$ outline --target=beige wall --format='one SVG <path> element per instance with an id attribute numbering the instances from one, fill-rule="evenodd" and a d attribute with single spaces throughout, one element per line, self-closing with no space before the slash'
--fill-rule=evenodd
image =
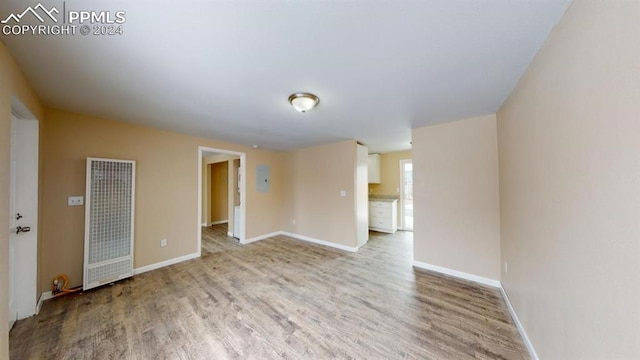
<path id="1" fill-rule="evenodd" d="M 204 160 L 202 165 L 201 163 L 201 182 L 202 186 L 201 193 L 201 204 L 202 208 L 201 213 L 201 223 L 208 225 L 210 221 L 210 198 L 209 190 L 211 186 L 210 175 L 210 169 L 209 164 L 204 163 Z"/>
<path id="2" fill-rule="evenodd" d="M 234 159 L 232 162 L 232 168 L 231 166 L 230 176 L 232 180 L 232 189 L 230 190 L 233 195 L 233 206 L 237 206 L 241 204 L 240 197 L 241 195 L 238 188 L 238 175 L 240 164 L 240 159 Z"/>
<path id="3" fill-rule="evenodd" d="M 399 196 L 400 178 L 400 169 L 399 160 L 412 159 L 411 151 L 399 151 L 401 152 L 381 153 L 381 184 L 369 184 L 369 193 L 372 195 L 392 195 Z"/>
<path id="4" fill-rule="evenodd" d="M 7 329 L 8 319 L 7 315 L 8 303 L 8 265 L 9 237 L 7 230 L 9 226 L 9 192 L 10 166 L 9 162 L 10 156 L 11 110 L 11 97 L 15 95 L 41 122 L 44 118 L 44 112 L 41 104 L 37 96 L 2 42 L 0 40 L 0 228 L 4 229 L 0 234 L 0 309 L 4 309 L 0 314 L 0 339 L 0 359 L 8 359 L 8 333 Z"/>
<path id="5" fill-rule="evenodd" d="M 66 203 L 68 196 L 85 194 L 85 157 L 90 156 L 137 160 L 134 267 L 139 267 L 196 252 L 197 225 L 198 221 L 197 207 L 198 145 L 247 153 L 247 238 L 279 230 L 279 214 L 282 203 L 282 186 L 277 183 L 281 169 L 281 154 L 183 135 L 165 131 L 56 110 L 47 110 L 46 121 L 42 129 L 42 145 L 44 181 L 42 185 L 41 218 L 42 247 L 41 268 L 41 291 L 48 291 L 50 279 L 57 273 L 69 274 L 72 286 L 82 284 L 84 220 L 84 207 L 68 207 Z M 255 167 L 257 163 L 272 165 L 272 193 L 265 195 L 255 192 Z M 165 238 L 169 241 L 167 247 L 161 248 L 158 243 Z"/>
<path id="6" fill-rule="evenodd" d="M 500 280 L 500 238 L 496 120 L 495 115 L 491 115 L 416 129 L 412 131 L 414 182 L 414 260 L 496 280 Z"/>
<path id="7" fill-rule="evenodd" d="M 283 213 L 285 190 L 285 182 L 283 174 L 284 170 L 284 153 L 276 153 L 264 150 L 252 150 L 252 156 L 248 161 L 246 174 L 247 190 L 247 221 L 251 222 L 251 227 L 247 227 L 246 239 L 282 230 L 281 223 L 281 214 Z M 258 192 L 256 185 L 257 165 L 269 165 L 270 171 L 270 188 L 269 192 Z M 286 188 L 289 194 L 290 189 Z"/>
<path id="8" fill-rule="evenodd" d="M 229 212 L 229 187 L 228 183 L 229 173 L 229 161 L 220 162 L 208 165 L 210 168 L 210 208 L 210 214 L 209 223 L 229 220 L 228 214 Z"/>
<path id="9" fill-rule="evenodd" d="M 575 1 L 549 37 L 513 92 L 498 113 L 502 228 L 502 257 L 508 264 L 508 272 L 503 274 L 504 286 L 540 358 L 547 359 L 640 359 L 640 14 L 640 1 Z"/>
<path id="10" fill-rule="evenodd" d="M 350 140 L 342 142 L 313 147 L 295 151 L 286 154 L 288 168 L 285 173 L 285 185 L 288 190 L 285 197 L 287 210 L 282 220 L 284 230 L 297 234 L 350 247 L 357 247 L 356 208 L 355 190 L 356 186 L 356 141 Z M 346 197 L 340 197 L 340 190 L 346 190 Z"/>

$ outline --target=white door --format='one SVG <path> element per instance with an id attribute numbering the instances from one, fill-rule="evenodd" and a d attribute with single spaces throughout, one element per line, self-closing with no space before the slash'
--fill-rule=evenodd
<path id="1" fill-rule="evenodd" d="M 238 239 L 240 242 L 244 241 L 244 236 L 243 231 L 244 227 L 243 224 L 244 220 L 242 216 L 243 212 L 242 210 L 243 208 L 242 199 L 240 205 L 234 207 L 234 216 L 233 233 L 233 237 Z M 244 198 L 242 194 L 244 187 L 243 182 L 244 180 L 242 174 L 244 174 L 243 168 L 244 164 L 242 160 L 240 160 L 240 164 L 238 168 L 238 194 L 240 194 L 240 199 Z"/>
<path id="2" fill-rule="evenodd" d="M 401 229 L 412 231 L 413 227 L 413 181 L 412 160 L 400 160 L 400 203 L 401 225 Z"/>
<path id="3" fill-rule="evenodd" d="M 35 314 L 37 299 L 36 290 L 37 282 L 37 240 L 38 204 L 38 121 L 19 119 L 13 116 L 11 130 L 10 179 L 10 195 L 9 282 L 9 329 L 16 320 L 25 318 Z"/>

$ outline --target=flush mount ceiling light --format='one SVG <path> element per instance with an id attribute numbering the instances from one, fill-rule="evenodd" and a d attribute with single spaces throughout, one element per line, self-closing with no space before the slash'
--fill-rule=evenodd
<path id="1" fill-rule="evenodd" d="M 319 99 L 317 96 L 310 93 L 294 93 L 288 99 L 291 105 L 298 111 L 303 113 L 308 111 L 314 108 L 319 103 Z"/>

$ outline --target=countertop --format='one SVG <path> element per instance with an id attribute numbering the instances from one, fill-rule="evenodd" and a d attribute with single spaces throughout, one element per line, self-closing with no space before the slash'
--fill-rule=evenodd
<path id="1" fill-rule="evenodd" d="M 371 201 L 376 201 L 391 202 L 396 201 L 399 199 L 397 195 L 370 195 L 368 200 Z"/>

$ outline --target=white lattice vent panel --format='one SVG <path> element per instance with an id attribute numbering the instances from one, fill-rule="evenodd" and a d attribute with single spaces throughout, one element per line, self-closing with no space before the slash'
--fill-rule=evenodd
<path id="1" fill-rule="evenodd" d="M 126 259 L 113 263 L 109 263 L 102 265 L 93 266 L 87 269 L 88 284 L 98 284 L 96 286 L 103 284 L 108 283 L 130 276 L 129 273 L 132 266 L 130 257 Z"/>
<path id="2" fill-rule="evenodd" d="M 85 256 L 84 289 L 89 289 L 105 283 L 132 276 L 133 272 L 132 256 L 133 248 L 133 219 L 135 180 L 135 161 L 121 160 L 87 158 L 87 179 L 85 229 Z"/>

